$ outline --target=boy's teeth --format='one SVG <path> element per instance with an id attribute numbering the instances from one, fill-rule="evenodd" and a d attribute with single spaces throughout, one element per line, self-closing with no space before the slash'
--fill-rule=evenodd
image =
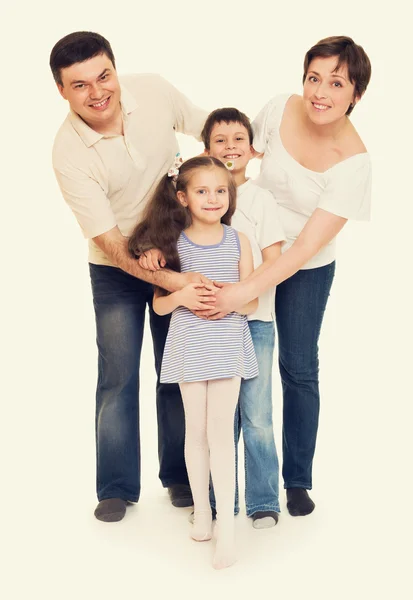
<path id="1" fill-rule="evenodd" d="M 328 107 L 324 105 L 315 104 L 314 102 L 314 105 L 317 109 L 326 110 Z"/>

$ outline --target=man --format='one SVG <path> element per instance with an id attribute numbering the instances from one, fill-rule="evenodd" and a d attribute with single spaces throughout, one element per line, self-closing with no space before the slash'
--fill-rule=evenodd
<path id="1" fill-rule="evenodd" d="M 74 32 L 59 40 L 51 52 L 50 66 L 60 94 L 69 102 L 70 112 L 57 134 L 53 150 L 53 166 L 63 196 L 75 215 L 84 235 L 89 241 L 89 264 L 96 321 L 99 358 L 96 410 L 97 492 L 99 502 L 94 515 L 102 521 L 117 521 L 123 518 L 128 502 L 138 502 L 140 491 L 139 390 L 139 366 L 146 305 L 149 305 L 157 377 L 158 444 L 161 482 L 168 490 L 173 506 L 191 506 L 192 500 L 184 459 L 184 415 L 178 385 L 159 384 L 159 373 L 169 319 L 157 316 L 152 309 L 152 282 L 173 291 L 193 281 L 206 281 L 198 274 L 177 274 L 164 269 L 154 273 L 140 268 L 137 261 L 127 253 L 127 237 L 138 220 L 154 188 L 161 177 L 171 167 L 178 148 L 175 131 L 199 137 L 207 114 L 193 105 L 170 84 L 157 75 L 130 75 L 118 79 L 113 53 L 109 42 L 99 34 L 88 32 Z M 209 294 L 206 288 L 200 294 Z"/>

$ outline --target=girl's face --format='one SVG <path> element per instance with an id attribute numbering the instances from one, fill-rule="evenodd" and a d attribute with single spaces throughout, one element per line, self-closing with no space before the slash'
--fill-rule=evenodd
<path id="1" fill-rule="evenodd" d="M 310 63 L 304 84 L 303 95 L 305 110 L 309 118 L 314 124 L 325 125 L 335 122 L 344 117 L 348 109 L 350 104 L 354 104 L 360 99 L 355 97 L 355 91 L 354 86 L 349 79 L 347 66 L 343 64 L 338 71 L 334 71 L 337 65 L 337 57 L 331 57 L 323 58 L 317 57 Z"/>
<path id="2" fill-rule="evenodd" d="M 189 209 L 192 217 L 192 223 L 196 222 L 204 224 L 214 224 L 220 221 L 227 211 L 229 207 L 228 174 L 223 168 L 210 167 L 196 169 L 190 178 L 186 192 L 178 191 L 177 196 L 180 203 Z"/>

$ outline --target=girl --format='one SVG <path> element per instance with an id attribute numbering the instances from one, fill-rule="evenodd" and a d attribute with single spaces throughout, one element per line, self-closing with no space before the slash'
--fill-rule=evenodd
<path id="1" fill-rule="evenodd" d="M 228 567 L 235 561 L 233 508 L 235 491 L 234 413 L 237 404 L 241 377 L 248 379 L 258 375 L 258 367 L 246 318 L 257 306 L 256 298 L 219 321 L 209 321 L 198 317 L 192 311 L 209 308 L 208 302 L 212 292 L 203 284 L 189 284 L 179 291 L 169 294 L 160 288 L 155 290 L 153 308 L 158 315 L 172 314 L 161 370 L 161 382 L 170 383 L 179 382 L 185 411 L 186 436 L 185 441 L 185 458 L 194 501 L 194 519 L 191 535 L 195 541 L 211 540 L 212 517 L 209 499 L 209 478 L 211 474 L 215 490 L 217 515 L 217 540 L 213 563 L 216 569 Z M 160 182 L 142 220 L 135 229 L 129 241 L 129 248 L 137 256 L 146 248 L 155 247 L 162 251 L 168 267 L 182 272 L 198 271 L 210 279 L 233 283 L 246 278 L 253 270 L 252 252 L 247 238 L 229 226 L 236 204 L 236 188 L 226 167 L 217 159 L 210 157 L 194 157 L 169 172 Z"/>

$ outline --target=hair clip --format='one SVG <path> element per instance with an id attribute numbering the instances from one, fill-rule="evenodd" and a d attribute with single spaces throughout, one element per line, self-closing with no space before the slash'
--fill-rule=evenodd
<path id="1" fill-rule="evenodd" d="M 225 164 L 226 168 L 230 171 L 232 171 L 233 170 L 235 166 L 235 162 L 233 161 L 227 161 Z"/>
<path id="2" fill-rule="evenodd" d="M 181 157 L 179 151 L 175 156 L 173 168 L 172 166 L 168 171 L 168 177 L 172 178 L 174 183 L 176 183 L 179 173 L 180 166 L 182 165 L 183 161 L 182 157 Z"/>

